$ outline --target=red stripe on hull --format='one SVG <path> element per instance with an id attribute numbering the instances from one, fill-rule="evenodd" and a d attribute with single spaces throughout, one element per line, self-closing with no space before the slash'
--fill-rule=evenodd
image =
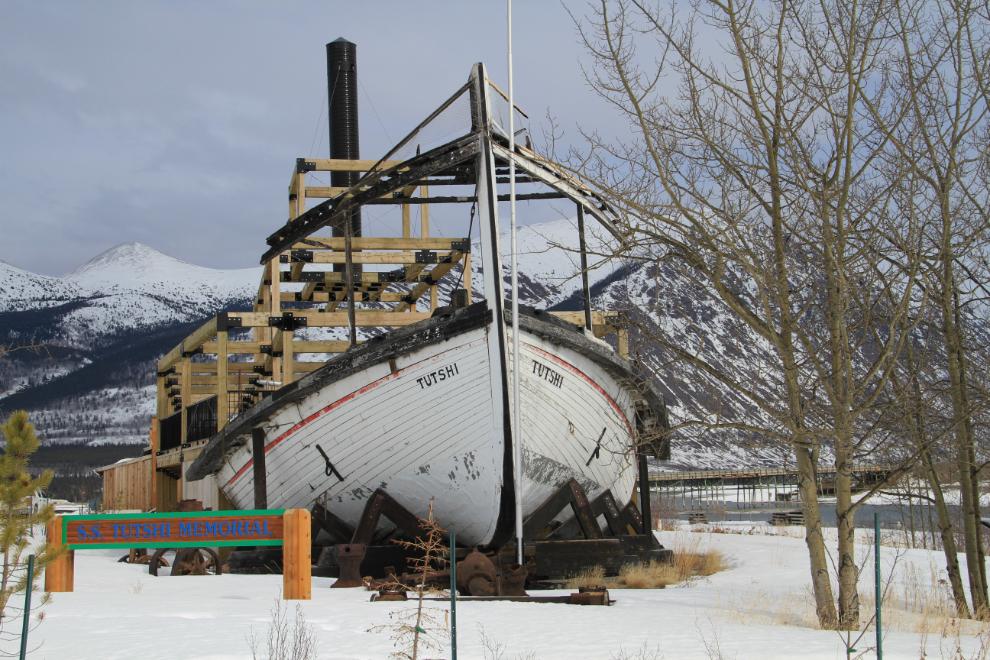
<path id="1" fill-rule="evenodd" d="M 581 371 L 569 363 L 545 351 L 525 342 L 521 342 L 530 349 L 562 366 L 589 384 L 606 399 L 624 422 L 631 437 L 633 437 L 633 430 L 625 414 L 614 400 L 596 383 Z"/>
<path id="2" fill-rule="evenodd" d="M 386 376 L 365 386 L 358 390 L 339 399 L 294 425 L 265 446 L 264 450 L 266 454 L 273 448 L 291 435 L 312 422 L 358 396 L 366 393 L 414 368 L 425 362 L 438 360 L 453 351 L 447 352 L 428 358 Z M 253 466 L 253 458 L 248 460 L 245 464 L 227 483 L 227 488 L 231 485 Z M 471 343 L 457 347 L 453 350 L 471 346 Z"/>

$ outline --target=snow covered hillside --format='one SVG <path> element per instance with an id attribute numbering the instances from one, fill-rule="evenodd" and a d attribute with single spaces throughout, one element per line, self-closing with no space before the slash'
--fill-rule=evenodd
<path id="1" fill-rule="evenodd" d="M 0 262 L 0 344 L 15 346 L 43 344 L 37 351 L 19 350 L 0 363 L 0 411 L 5 413 L 18 408 L 33 410 L 42 437 L 53 439 L 86 439 L 98 442 L 145 441 L 153 402 L 153 363 L 206 318 L 226 308 L 245 308 L 255 296 L 261 267 L 227 271 L 204 268 L 175 259 L 138 243 L 123 243 L 99 255 L 61 278 L 41 276 Z"/>
<path id="2" fill-rule="evenodd" d="M 0 262 L 0 344 L 45 343 L 49 347 L 37 354 L 21 351 L 0 363 L 0 414 L 22 407 L 33 411 L 43 437 L 62 440 L 85 439 L 96 442 L 143 441 L 152 414 L 154 362 L 204 320 L 221 310 L 249 309 L 258 286 L 260 267 L 224 271 L 188 264 L 136 243 L 124 243 L 104 252 L 61 278 L 42 277 Z M 647 264 L 590 256 L 590 282 L 594 309 L 625 311 L 633 320 L 701 350 L 709 359 L 724 366 L 755 371 L 768 359 L 769 348 L 759 339 L 734 326 L 731 316 L 682 270 L 654 262 Z M 583 310 L 576 221 L 572 218 L 522 227 L 518 235 L 521 303 L 566 312 Z M 651 342 L 637 340 L 633 332 L 633 358 L 644 372 L 652 373 L 668 404 L 675 423 L 701 410 L 725 416 L 761 415 L 719 384 L 692 376 L 667 352 Z M 731 432 L 684 434 L 674 442 L 672 467 L 726 467 L 757 462 L 776 466 L 783 462 L 782 452 L 772 449 L 741 449 L 745 439 Z M 610 236 L 592 220 L 588 222 L 588 247 L 592 255 L 610 255 Z M 474 230 L 472 288 L 476 299 L 483 295 L 480 243 Z M 299 339 L 344 338 L 344 329 L 307 328 L 299 331 Z M 440 286 L 440 305 L 446 304 L 459 279 L 457 268 Z M 509 235 L 502 233 L 504 287 L 509 297 Z M 762 383 L 768 397 L 774 396 L 772 383 Z M 326 359 L 331 356 L 311 355 L 303 359 Z M 285 284 L 286 292 L 299 287 Z"/>

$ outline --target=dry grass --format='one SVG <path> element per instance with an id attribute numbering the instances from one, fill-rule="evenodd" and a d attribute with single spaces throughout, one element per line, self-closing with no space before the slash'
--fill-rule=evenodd
<path id="1" fill-rule="evenodd" d="M 701 540 L 700 536 L 675 548 L 671 562 L 661 562 L 653 561 L 648 564 L 625 565 L 618 576 L 606 577 L 604 569 L 599 566 L 584 570 L 579 576 L 568 581 L 567 586 L 571 589 L 590 586 L 605 586 L 610 589 L 659 589 L 671 585 L 681 584 L 722 571 L 727 568 L 724 556 L 719 550 L 713 549 L 701 551 L 699 547 Z"/>
<path id="2" fill-rule="evenodd" d="M 983 622 L 957 618 L 943 572 L 933 560 L 929 567 L 908 562 L 898 568 L 896 582 L 886 592 L 883 603 L 883 626 L 885 631 L 918 634 L 924 646 L 932 636 L 932 644 L 940 647 L 951 642 L 957 645 L 960 636 L 976 636 L 983 647 L 990 646 L 990 625 Z M 723 620 L 746 625 L 776 625 L 820 629 L 815 613 L 814 600 L 809 587 L 784 591 L 754 587 L 743 591 L 718 592 L 710 606 Z M 874 630 L 872 619 L 875 612 L 875 600 L 873 591 L 867 588 L 859 593 L 863 630 Z M 868 584 L 872 576 L 865 572 L 861 579 Z"/>

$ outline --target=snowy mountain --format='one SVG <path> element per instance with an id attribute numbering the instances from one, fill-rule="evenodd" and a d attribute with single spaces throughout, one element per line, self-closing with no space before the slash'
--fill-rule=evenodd
<path id="1" fill-rule="evenodd" d="M 30 410 L 41 434 L 51 439 L 97 442 L 145 442 L 154 403 L 154 362 L 217 311 L 249 308 L 259 284 L 260 267 L 223 271 L 186 263 L 136 243 L 124 243 L 104 252 L 61 278 L 42 277 L 0 262 L 0 344 L 47 343 L 50 347 L 38 354 L 19 350 L 0 363 L 0 415 L 22 407 Z M 733 325 L 731 316 L 693 280 L 675 267 L 590 257 L 593 308 L 623 311 L 645 328 L 681 338 L 718 364 L 758 366 L 767 359 L 768 346 Z M 518 235 L 521 302 L 546 310 L 583 310 L 576 220 L 566 219 L 522 228 Z M 652 373 L 665 396 L 675 423 L 702 410 L 725 416 L 758 415 L 742 399 L 690 374 L 670 353 L 647 341 L 634 341 L 633 353 L 641 368 Z M 778 466 L 783 460 L 780 451 L 741 449 L 738 434 L 685 433 L 675 442 L 672 466 L 716 467 L 757 461 Z M 608 234 L 590 222 L 588 244 L 592 254 L 610 254 Z M 310 328 L 299 331 L 299 339 L 343 338 L 343 329 Z M 474 240 L 472 287 L 477 298 L 482 292 L 480 244 Z M 509 236 L 501 235 L 504 281 L 509 297 Z M 440 304 L 445 304 L 457 282 L 457 271 L 440 286 Z"/>
<path id="2" fill-rule="evenodd" d="M 55 306 L 78 299 L 84 293 L 76 283 L 59 278 L 38 275 L 19 268 L 0 260 L 0 313 L 11 311 L 24 311 Z"/>
<path id="3" fill-rule="evenodd" d="M 124 243 L 104 252 L 61 278 L 40 276 L 0 261 L 0 344 L 16 346 L 44 345 L 40 349 L 15 351 L 0 363 L 0 412 L 7 413 L 20 407 L 32 410 L 40 432 L 47 438 L 144 442 L 154 399 L 154 362 L 204 320 L 224 308 L 248 308 L 258 285 L 261 267 L 226 271 L 204 268 L 175 259 L 138 243 Z"/>

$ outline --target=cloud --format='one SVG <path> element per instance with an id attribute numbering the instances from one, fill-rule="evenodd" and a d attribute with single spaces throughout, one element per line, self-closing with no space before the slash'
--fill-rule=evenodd
<path id="1" fill-rule="evenodd" d="M 0 144 L 0 259 L 41 274 L 60 275 L 119 242 L 138 241 L 183 260 L 211 267 L 230 268 L 254 265 L 265 248 L 264 238 L 286 220 L 286 189 L 296 157 L 327 156 L 325 120 L 325 44 L 342 35 L 358 44 L 362 155 L 380 156 L 465 81 L 474 62 L 485 61 L 494 80 L 505 81 L 505 7 L 497 3 L 160 2 L 44 3 L 7 1 L 0 27 Z M 554 2 L 513 8 L 516 100 L 537 122 L 549 106 L 572 138 L 576 124 L 608 129 L 611 113 L 586 88 L 577 61 L 581 55 L 567 11 Z"/>

